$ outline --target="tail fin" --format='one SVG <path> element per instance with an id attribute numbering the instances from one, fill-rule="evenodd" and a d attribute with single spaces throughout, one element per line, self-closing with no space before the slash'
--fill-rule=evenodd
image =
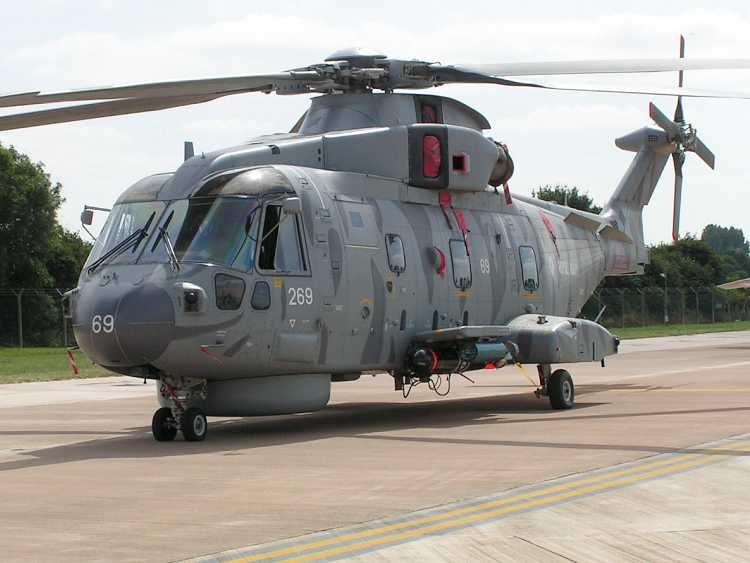
<path id="1" fill-rule="evenodd" d="M 616 144 L 619 148 L 637 153 L 623 178 L 601 214 L 609 223 L 632 239 L 634 247 L 625 255 L 632 259 L 629 272 L 615 266 L 608 267 L 607 275 L 633 273 L 632 265 L 639 274 L 648 260 L 648 253 L 644 242 L 642 216 L 643 209 L 649 202 L 670 155 L 673 160 L 675 171 L 673 222 L 672 236 L 675 241 L 679 238 L 679 224 L 682 189 L 682 169 L 686 152 L 694 152 L 713 169 L 715 164 L 715 156 L 700 140 L 695 129 L 683 119 L 682 99 L 678 99 L 675 120 L 670 119 L 652 103 L 650 107 L 650 116 L 661 129 L 644 128 L 617 139 Z M 612 251 L 622 253 L 627 249 L 619 248 Z M 618 262 L 623 265 L 631 261 L 622 259 Z"/>

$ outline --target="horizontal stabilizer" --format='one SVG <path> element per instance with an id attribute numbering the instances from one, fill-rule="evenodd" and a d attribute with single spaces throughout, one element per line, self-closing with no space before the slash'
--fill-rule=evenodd
<path id="1" fill-rule="evenodd" d="M 602 224 L 602 221 L 594 219 L 588 216 L 583 215 L 572 210 L 565 218 L 564 221 L 569 224 L 591 231 L 597 231 Z"/>
<path id="2" fill-rule="evenodd" d="M 615 240 L 627 243 L 633 243 L 632 238 L 626 233 L 609 225 L 605 225 L 599 232 L 600 236 L 611 240 Z"/>

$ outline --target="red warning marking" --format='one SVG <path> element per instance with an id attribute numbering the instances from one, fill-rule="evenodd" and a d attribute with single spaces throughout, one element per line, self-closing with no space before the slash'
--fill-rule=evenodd
<path id="1" fill-rule="evenodd" d="M 470 249 L 468 242 L 468 228 L 462 211 L 454 208 L 453 210 L 457 221 L 458 226 L 462 233 L 466 249 L 468 255 L 472 255 Z"/>
<path id="2" fill-rule="evenodd" d="M 205 346 L 201 346 L 200 351 L 216 361 L 223 364 L 223 360 L 218 356 L 212 352 Z"/>
<path id="3" fill-rule="evenodd" d="M 440 191 L 439 194 L 439 204 L 442 210 L 448 224 L 448 226 L 452 231 L 453 227 L 450 217 L 449 210 L 452 206 L 452 197 L 450 192 L 444 191 Z"/>
<path id="4" fill-rule="evenodd" d="M 513 203 L 511 195 L 509 188 L 509 186 L 506 182 L 503 186 L 504 195 L 505 197 L 505 201 L 507 205 L 512 205 Z"/>
<path id="5" fill-rule="evenodd" d="M 548 216 L 544 212 L 538 211 L 544 224 L 549 232 L 556 249 L 559 258 L 559 249 L 557 243 L 557 238 L 554 232 L 554 228 L 552 223 Z"/>
<path id="6" fill-rule="evenodd" d="M 446 267 L 446 260 L 445 255 L 442 250 L 436 247 L 433 247 L 438 255 L 439 261 L 437 268 L 437 274 L 442 277 L 445 275 Z"/>
<path id="7" fill-rule="evenodd" d="M 163 396 L 169 396 L 173 401 L 178 408 L 184 409 L 184 405 L 177 395 L 173 388 L 165 383 L 162 384 L 160 391 Z"/>

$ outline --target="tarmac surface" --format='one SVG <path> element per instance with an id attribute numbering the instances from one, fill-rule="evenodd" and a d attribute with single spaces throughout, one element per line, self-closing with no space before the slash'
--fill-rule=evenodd
<path id="1" fill-rule="evenodd" d="M 577 383 L 577 407 L 570 411 L 552 411 L 547 401 L 534 398 L 530 383 L 514 368 L 469 374 L 476 384 L 454 377 L 452 395 L 440 399 L 420 385 L 404 400 L 387 376 L 365 377 L 356 382 L 334 384 L 332 405 L 318 413 L 249 419 L 212 419 L 206 443 L 155 443 L 150 436 L 150 418 L 156 406 L 154 387 L 126 377 L 0 386 L 0 556 L 5 561 L 170 561 L 207 555 L 203 560 L 331 559 L 352 557 L 363 561 L 430 560 L 598 561 L 629 560 L 744 560 L 750 546 L 750 331 L 623 342 L 622 354 L 608 359 L 607 370 L 591 363 L 568 366 Z"/>

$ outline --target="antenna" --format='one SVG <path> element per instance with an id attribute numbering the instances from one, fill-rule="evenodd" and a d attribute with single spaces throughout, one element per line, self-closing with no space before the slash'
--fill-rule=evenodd
<path id="1" fill-rule="evenodd" d="M 192 141 L 185 141 L 184 144 L 184 160 L 186 161 L 193 157 L 195 153 L 194 150 L 194 146 Z"/>

